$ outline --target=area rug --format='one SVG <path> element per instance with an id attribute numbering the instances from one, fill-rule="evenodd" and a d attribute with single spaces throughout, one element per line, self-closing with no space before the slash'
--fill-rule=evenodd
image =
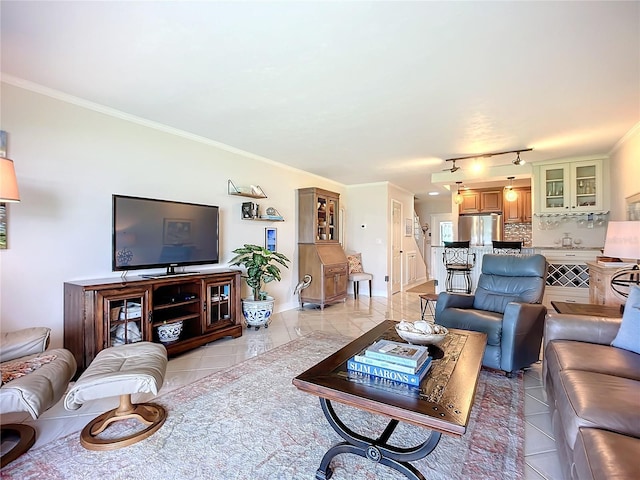
<path id="1" fill-rule="evenodd" d="M 431 293 L 435 293 L 435 280 L 431 280 L 413 287 L 407 290 L 407 293 L 413 293 L 422 294 Z"/>
<path id="2" fill-rule="evenodd" d="M 154 399 L 169 410 L 166 423 L 152 436 L 134 445 L 115 451 L 98 452 L 85 450 L 79 443 L 77 433 L 32 450 L 2 470 L 0 478 L 25 480 L 34 479 L 119 479 L 161 480 L 165 479 L 284 480 L 313 479 L 324 453 L 341 439 L 326 422 L 317 397 L 297 390 L 291 383 L 294 377 L 349 342 L 347 337 L 317 332 Z M 426 458 L 412 463 L 428 478 L 432 480 L 474 479 L 524 479 L 524 388 L 522 376 L 510 379 L 496 372 L 482 370 L 468 431 L 462 438 L 444 435 L 434 452 Z M 402 474 L 358 456 L 342 454 L 333 459 L 334 480 L 364 479 L 369 480 L 404 479 Z M 340 414 L 354 416 L 347 423 L 357 421 L 363 434 L 380 431 L 387 422 L 384 418 L 333 403 Z M 398 446 L 421 442 L 428 436 L 428 430 L 403 424 L 391 438 Z M 108 428 L 126 430 L 132 426 L 114 426 Z"/>

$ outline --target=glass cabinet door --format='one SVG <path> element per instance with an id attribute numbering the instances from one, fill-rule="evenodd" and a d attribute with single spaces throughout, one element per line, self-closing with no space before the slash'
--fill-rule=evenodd
<path id="1" fill-rule="evenodd" d="M 234 314 L 232 310 L 232 285 L 230 280 L 229 282 L 213 283 L 206 284 L 206 297 L 207 301 L 205 307 L 205 330 L 210 330 L 219 328 L 223 326 L 227 326 L 233 322 Z"/>
<path id="2" fill-rule="evenodd" d="M 106 292 L 101 295 L 104 324 L 103 337 L 101 343 L 103 348 L 139 342 L 147 339 L 146 327 L 147 321 L 148 290 L 137 291 L 129 292 L 125 295 L 111 294 Z"/>
<path id="3" fill-rule="evenodd" d="M 602 185 L 601 162 L 580 162 L 572 164 L 572 169 L 573 185 L 571 203 L 572 209 L 578 211 L 589 211 L 600 210 L 602 207 Z"/>
<path id="4" fill-rule="evenodd" d="M 338 230 L 338 199 L 327 196 L 317 195 L 317 210 L 316 214 L 317 218 L 316 225 L 316 241 L 339 241 Z"/>
<path id="5" fill-rule="evenodd" d="M 568 185 L 569 169 L 562 165 L 549 165 L 541 167 L 542 188 L 545 190 L 542 193 L 542 211 L 549 212 L 559 212 L 568 208 L 568 197 L 567 193 Z"/>

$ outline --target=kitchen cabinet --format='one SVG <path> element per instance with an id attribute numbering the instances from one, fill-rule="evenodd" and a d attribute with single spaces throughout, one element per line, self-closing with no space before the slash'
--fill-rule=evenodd
<path id="1" fill-rule="evenodd" d="M 503 213 L 504 223 L 531 223 L 532 219 L 532 215 L 531 188 L 513 188 L 513 191 L 516 192 L 517 196 L 516 200 L 509 202 L 505 198 L 503 202 L 504 208 Z"/>
<path id="2" fill-rule="evenodd" d="M 587 212 L 599 212 L 604 210 L 604 202 L 603 159 L 585 161 L 538 165 L 539 170 L 535 177 L 535 182 L 539 189 L 540 207 L 540 213 Z"/>
<path id="3" fill-rule="evenodd" d="M 548 264 L 548 273 L 543 303 L 550 311 L 554 311 L 550 301 L 557 301 L 569 303 L 589 303 L 589 287 L 590 283 L 588 262 L 594 262 L 599 252 L 598 250 L 551 249 L 536 251 L 545 257 Z"/>
<path id="4" fill-rule="evenodd" d="M 497 189 L 468 190 L 463 192 L 461 191 L 463 200 L 459 207 L 459 214 L 493 213 L 502 213 L 502 189 Z"/>

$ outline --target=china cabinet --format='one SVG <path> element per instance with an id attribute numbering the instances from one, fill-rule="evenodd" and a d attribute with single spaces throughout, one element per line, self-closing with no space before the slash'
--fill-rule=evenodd
<path id="1" fill-rule="evenodd" d="M 603 159 L 587 161 L 540 165 L 537 180 L 539 187 L 541 213 L 584 212 L 596 212 L 604 210 L 603 168 Z"/>
<path id="2" fill-rule="evenodd" d="M 240 322 L 240 270 L 223 270 L 214 272 L 175 277 L 153 278 L 134 277 L 123 279 L 115 278 L 66 282 L 64 286 L 64 346 L 74 354 L 80 373 L 89 365 L 97 353 L 105 348 L 142 341 L 163 342 L 170 357 L 226 336 L 238 337 L 242 335 L 242 326 Z M 160 339 L 159 327 L 174 326 L 175 340 L 167 342 Z"/>
<path id="3" fill-rule="evenodd" d="M 348 264 L 346 256 L 339 242 L 339 194 L 314 187 L 298 189 L 298 245 L 299 275 L 301 280 L 305 275 L 311 275 L 312 279 L 311 284 L 300 293 L 300 303 L 312 303 L 324 308 L 325 305 L 345 300 L 347 295 L 348 275 Z"/>

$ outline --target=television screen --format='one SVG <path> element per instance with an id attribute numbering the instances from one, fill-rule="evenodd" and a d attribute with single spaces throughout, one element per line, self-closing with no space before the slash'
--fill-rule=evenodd
<path id="1" fill-rule="evenodd" d="M 167 267 L 167 274 L 176 266 L 219 263 L 219 208 L 214 206 L 118 195 L 113 195 L 112 266 L 114 271 L 162 267 Z"/>

